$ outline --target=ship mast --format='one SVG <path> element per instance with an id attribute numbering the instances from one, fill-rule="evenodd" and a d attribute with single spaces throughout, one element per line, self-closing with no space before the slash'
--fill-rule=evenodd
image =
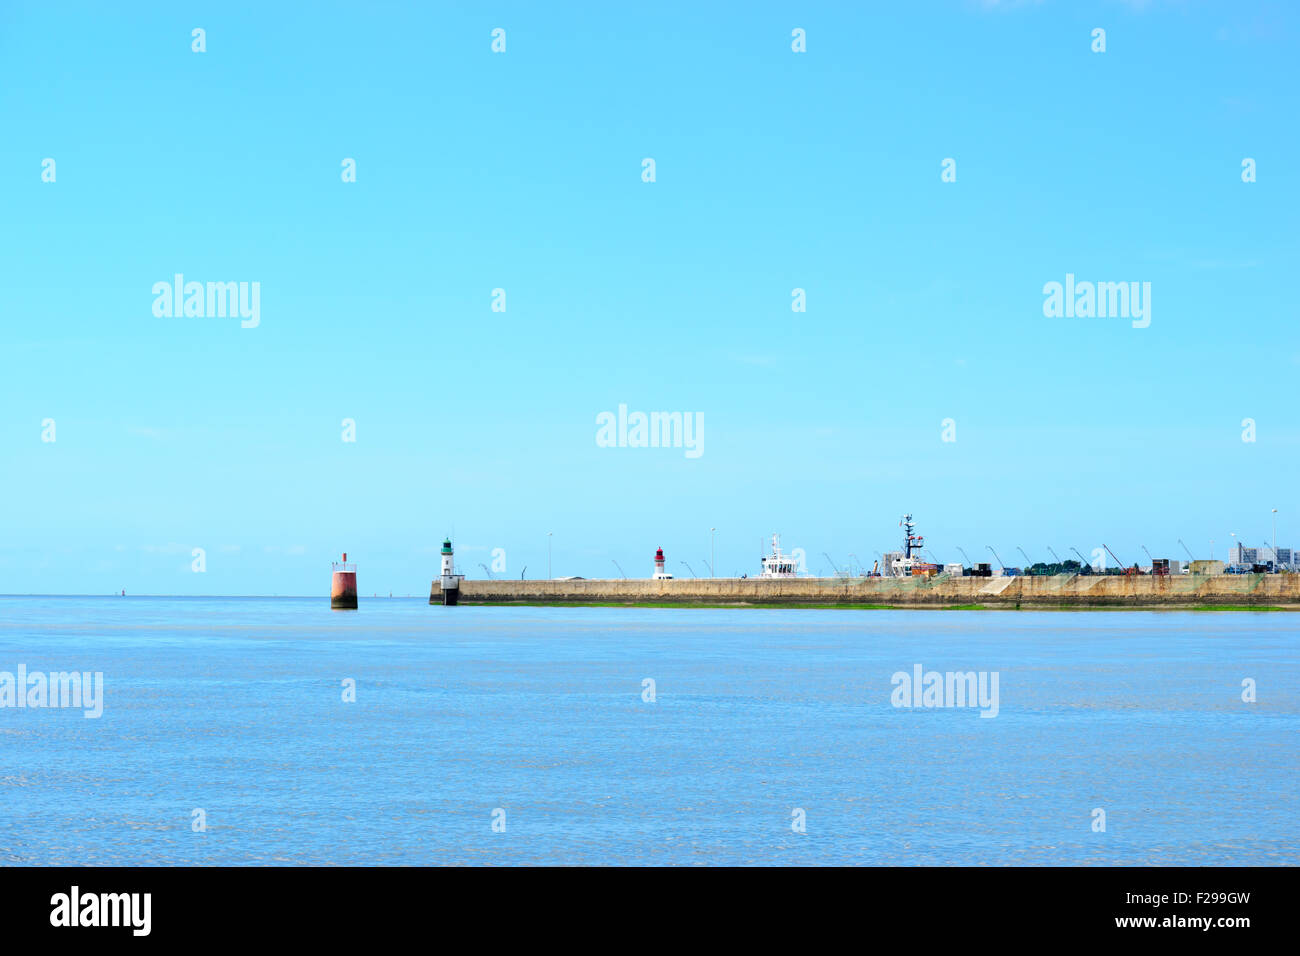
<path id="1" fill-rule="evenodd" d="M 910 559 L 914 550 L 918 552 L 923 548 L 924 542 L 923 536 L 913 534 L 914 528 L 911 514 L 905 514 L 899 524 L 905 528 L 905 535 L 904 550 L 905 558 Z"/>

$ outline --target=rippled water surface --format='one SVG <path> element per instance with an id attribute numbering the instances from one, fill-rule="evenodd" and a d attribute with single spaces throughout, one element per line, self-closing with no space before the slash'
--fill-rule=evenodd
<path id="1" fill-rule="evenodd" d="M 10 864 L 1167 864 L 1294 864 L 1300 861 L 1300 617 L 1283 613 L 738 610 L 431 607 L 419 599 L 364 600 L 357 612 L 331 612 L 321 599 L 0 598 L 0 671 L 98 671 L 104 674 L 104 715 L 87 720 L 80 710 L 0 708 L 0 861 Z M 926 670 L 999 672 L 999 713 L 990 720 L 974 709 L 907 709 L 891 707 L 891 675 L 920 663 Z M 1242 702 L 1242 681 L 1256 681 L 1257 703 Z M 1093 832 L 1094 808 L 1105 810 L 1106 832 Z M 206 813 L 206 833 L 191 829 L 196 807 Z M 356 703 L 342 701 L 345 679 L 355 680 Z M 806 813 L 806 833 L 791 829 L 796 808 Z M 644 679 L 655 681 L 656 701 L 643 701 Z M 505 832 L 491 827 L 496 809 L 504 810 Z"/>

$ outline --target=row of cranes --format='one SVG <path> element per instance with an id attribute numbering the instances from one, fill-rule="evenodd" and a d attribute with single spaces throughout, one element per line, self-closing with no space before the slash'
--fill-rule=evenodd
<path id="1" fill-rule="evenodd" d="M 842 569 L 826 551 L 821 553 L 837 577 L 849 578 L 857 574 L 864 577 L 879 576 L 888 559 L 880 551 L 872 551 L 877 558 L 869 572 L 856 554 L 850 552 L 847 568 Z M 1129 565 L 1119 559 L 1113 550 L 1103 543 L 1102 548 L 1093 554 L 1099 559 L 1092 563 L 1073 545 L 1068 549 L 1077 557 L 1079 569 L 1085 573 L 1094 570 L 1101 570 L 1104 562 L 1100 560 L 1100 553 L 1103 549 L 1122 573 L 1128 575 L 1145 573 L 1135 564 Z M 927 553 L 934 562 L 934 569 L 938 570 L 943 565 L 924 543 L 924 538 L 913 534 L 909 521 L 904 549 L 905 558 L 910 559 L 913 553 Z M 1156 559 L 1143 544 L 1142 549 L 1150 560 L 1153 573 L 1167 573 L 1168 562 Z M 1007 567 L 991 544 L 986 546 L 1003 573 L 1018 573 L 1021 569 Z M 961 546 L 954 546 L 964 559 L 964 567 L 975 568 L 979 566 Z M 656 555 L 657 577 L 673 577 L 664 571 L 662 549 Z M 1039 564 L 1018 544 L 1015 549 L 1021 554 L 1030 569 Z M 1064 568 L 1067 563 L 1049 544 L 1047 549 L 1058 567 Z M 629 577 L 616 560 L 610 559 L 620 576 L 625 580 Z M 699 577 L 689 563 L 683 560 L 680 563 L 694 579 Z M 1187 554 L 1189 561 L 1196 560 L 1181 538 L 1177 542 Z M 494 578 L 493 571 L 485 564 L 479 563 L 488 580 Z M 709 576 L 713 577 L 713 566 L 707 558 L 701 561 L 709 571 Z"/>
<path id="2" fill-rule="evenodd" d="M 1114 567 L 1120 568 L 1124 574 L 1139 574 L 1143 573 L 1136 563 L 1130 565 L 1121 560 L 1104 542 L 1101 547 L 1114 563 Z M 1077 557 L 1079 568 L 1100 568 L 1101 562 L 1091 562 L 1076 548 L 1072 546 L 1068 549 Z M 841 569 L 827 553 L 821 553 L 838 577 L 848 577 L 853 575 L 852 560 L 847 571 Z M 998 567 L 1004 572 L 1018 570 L 1007 566 L 993 546 L 986 545 Z M 1018 544 L 1015 549 L 1023 556 L 1027 567 L 1033 567 L 1039 564 Z M 961 546 L 954 547 L 961 554 L 967 567 L 977 567 L 977 564 Z M 1051 555 L 1056 565 L 1065 566 L 1067 562 L 1049 545 L 1045 548 Z M 1142 549 L 1150 560 L 1153 568 L 1161 567 L 1160 563 L 1143 544 Z M 1196 559 L 1182 540 L 1178 539 L 1179 544 L 1187 554 L 1189 562 Z M 869 572 L 858 562 L 862 576 L 872 576 L 876 571 Z M 942 564 L 928 548 L 924 550 L 936 564 Z M 880 552 L 874 551 L 877 558 L 876 568 L 885 559 Z M 850 554 L 851 560 L 857 555 Z"/>

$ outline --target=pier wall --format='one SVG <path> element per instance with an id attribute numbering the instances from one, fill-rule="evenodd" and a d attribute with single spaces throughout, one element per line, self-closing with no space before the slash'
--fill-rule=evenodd
<path id="1" fill-rule="evenodd" d="M 1132 576 L 1069 575 L 987 578 L 940 575 L 934 578 L 776 579 L 653 579 L 523 580 L 463 580 L 460 589 L 460 604 L 573 604 L 826 605 L 876 605 L 898 607 L 946 607 L 972 605 L 995 607 L 1162 607 L 1221 605 L 1248 606 L 1259 605 L 1300 607 L 1300 573 L 1281 574 Z M 441 603 L 436 579 L 430 597 Z"/>

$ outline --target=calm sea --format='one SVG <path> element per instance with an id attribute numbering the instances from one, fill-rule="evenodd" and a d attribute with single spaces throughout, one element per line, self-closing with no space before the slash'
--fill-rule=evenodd
<path id="1" fill-rule="evenodd" d="M 0 672 L 103 672 L 103 716 L 88 720 L 80 709 L 0 708 L 0 862 L 8 864 L 1296 864 L 1300 859 L 1300 617 L 1283 613 L 738 610 L 429 607 L 422 599 L 363 599 L 357 612 L 331 612 L 323 599 L 0 598 Z M 998 714 L 988 719 L 973 707 L 892 707 L 892 674 L 923 670 L 997 672 Z M 1247 679 L 1255 681 L 1255 703 L 1241 699 Z"/>

